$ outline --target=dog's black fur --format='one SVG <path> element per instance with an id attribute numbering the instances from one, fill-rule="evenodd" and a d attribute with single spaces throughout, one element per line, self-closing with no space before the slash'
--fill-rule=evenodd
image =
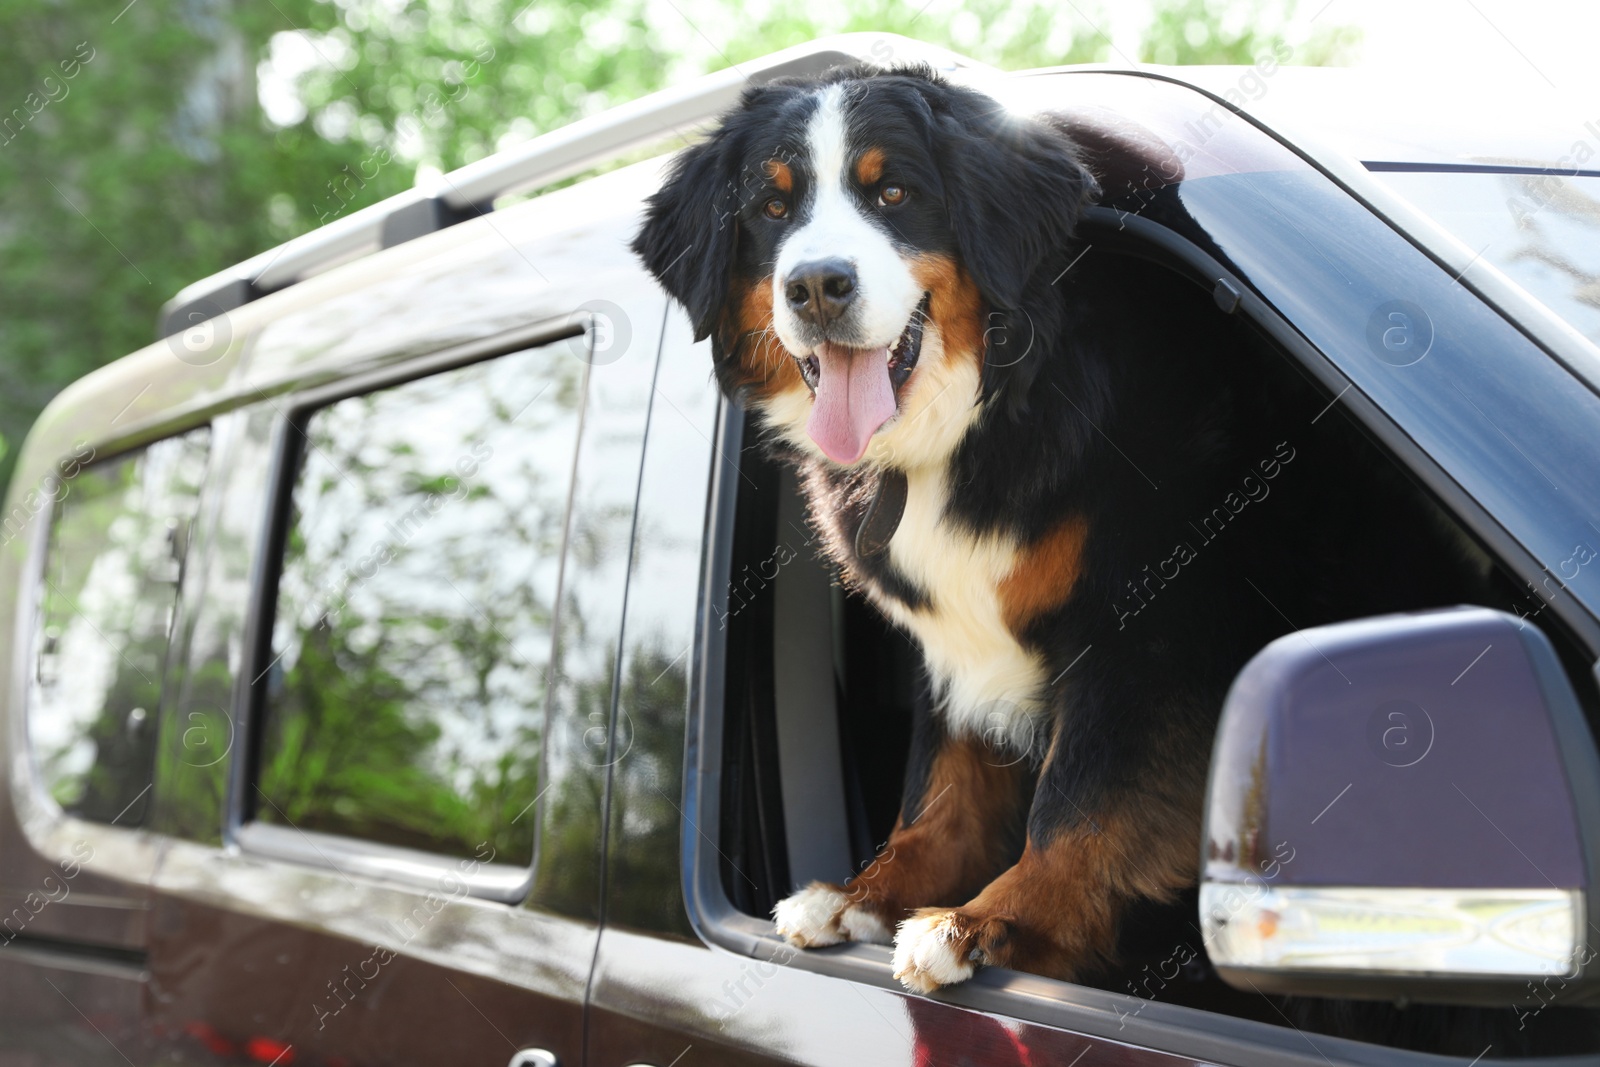
<path id="1" fill-rule="evenodd" d="M 769 281 L 785 231 L 762 213 L 768 159 L 801 151 L 809 108 L 820 85 L 861 86 L 851 136 L 882 151 L 916 195 L 916 210 L 889 219 L 899 249 L 954 260 L 976 290 L 976 322 L 938 321 L 945 337 L 981 337 L 981 388 L 972 401 L 985 410 L 946 463 L 947 523 L 969 534 L 1034 546 L 1075 521 L 1082 523 L 1069 594 L 1026 617 L 1015 637 L 1045 661 L 1045 727 L 1011 777 L 973 766 L 983 785 L 968 804 L 983 824 L 941 823 L 942 845 L 915 841 L 915 829 L 965 741 L 937 715 L 916 725 L 893 864 L 850 904 L 889 924 L 938 906 L 960 914 L 961 949 L 977 959 L 1075 979 L 1104 972 L 1124 908 L 1143 898 L 1167 899 L 1193 881 L 1211 736 L 1224 692 L 1241 665 L 1274 636 L 1326 621 L 1471 599 L 1477 576 L 1436 509 L 1381 460 L 1327 400 L 1245 325 L 1218 312 L 1206 291 L 1156 264 L 1091 247 L 1074 236 L 1082 209 L 1098 190 L 1071 138 L 1045 121 L 1000 122 L 989 99 L 918 68 L 885 72 L 857 67 L 818 80 L 753 87 L 710 139 L 685 151 L 654 198 L 633 248 L 713 342 L 714 370 L 723 389 L 759 411 L 783 385 L 764 351 L 759 318 L 740 302 Z M 896 459 L 841 466 L 774 434 L 769 447 L 800 470 L 812 513 L 847 581 L 887 609 L 917 612 L 932 596 L 881 551 L 859 550 L 856 536 Z M 794 200 L 804 202 L 804 160 L 792 158 Z"/>

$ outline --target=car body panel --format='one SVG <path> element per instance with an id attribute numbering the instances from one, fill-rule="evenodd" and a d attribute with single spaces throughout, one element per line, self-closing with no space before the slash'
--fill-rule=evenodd
<path id="1" fill-rule="evenodd" d="M 221 325 L 233 335 L 195 366 L 165 341 L 91 376 L 58 398 L 28 441 L 15 486 L 37 480 L 76 441 L 88 439 L 101 456 L 214 415 L 215 448 L 177 628 L 176 666 L 164 699 L 159 792 L 150 831 L 129 831 L 64 817 L 39 795 L 27 757 L 21 714 L 24 676 L 13 673 L 6 858 L 9 880 L 25 886 L 82 841 L 90 848 L 71 900 L 45 908 L 32 929 L 48 938 L 129 952 L 130 964 L 100 983 L 121 1014 L 96 1020 L 123 1045 L 144 1026 L 144 1050 L 243 1062 L 263 1047 L 299 1047 L 302 1062 L 426 1063 L 463 1053 L 506 1058 L 517 1048 L 543 1044 L 575 1063 L 582 1058 L 582 1007 L 596 935 L 605 758 L 594 750 L 596 708 L 609 706 L 642 436 L 665 297 L 625 252 L 637 205 L 619 212 L 609 184 L 634 180 L 622 173 L 423 239 L 238 309 Z M 333 379 L 394 366 L 416 356 L 498 350 L 575 330 L 587 385 L 570 528 L 578 548 L 566 561 L 544 788 L 587 801 L 532 813 L 544 825 L 534 887 L 526 906 L 510 907 L 367 880 L 250 854 L 231 844 L 228 801 L 244 751 L 250 612 L 286 411 L 299 395 Z M 2 624 L 28 663 L 30 597 Z M 6 985 L 49 992 L 36 963 L 7 972 Z M 0 562 L 21 589 L 27 554 L 9 546 Z M 393 1020 L 424 1013 L 436 1018 L 427 1041 Z M 85 1024 L 73 1005 L 58 997 L 54 1015 L 74 1034 Z M 394 926 L 422 909 L 431 921 L 403 943 Z M 592 350 L 581 331 L 594 327 L 596 300 L 609 334 Z M 75 911 L 109 901 L 108 920 L 85 922 Z M 32 994 L 5 999 L 32 1006 Z"/>
<path id="2" fill-rule="evenodd" d="M 159 1043 L 200 1021 L 229 1042 L 253 1033 L 325 1058 L 351 1063 L 427 1063 L 461 1056 L 494 1058 L 527 1046 L 548 1048 L 568 1063 L 582 1059 L 582 1008 L 596 936 L 605 757 L 595 749 L 597 709 L 610 705 L 638 466 L 664 299 L 639 269 L 609 253 L 629 220 L 609 219 L 611 229 L 574 238 L 561 256 L 544 249 L 544 262 L 568 283 L 554 298 L 575 312 L 598 291 L 612 300 L 612 334 L 603 353 L 574 343 L 570 358 L 585 361 L 581 433 L 563 563 L 544 747 L 543 794 L 564 798 L 559 809 L 540 803 L 530 815 L 541 822 L 531 895 L 517 907 L 466 899 L 442 884 L 433 890 L 351 877 L 330 856 L 323 871 L 237 850 L 174 842 L 153 881 L 155 929 L 149 949 L 153 1002 L 151 1025 Z M 531 301 L 499 275 L 510 265 L 497 251 L 484 258 L 489 280 L 475 290 L 525 313 Z M 280 447 L 293 395 L 257 404 L 253 426 Z M 442 344 L 402 330 L 391 338 L 401 349 L 372 356 L 379 364 L 436 351 Z M 408 291 L 404 299 L 380 288 L 379 307 L 393 311 L 451 299 Z M 465 266 L 432 274 L 432 285 L 455 289 L 476 284 Z M 428 1040 L 393 1020 L 425 1009 L 431 1019 Z M 272 499 L 254 473 L 242 498 Z M 488 352 L 517 346 L 502 329 Z M 481 303 L 465 321 L 491 321 Z M 351 971 L 357 971 L 356 989 L 340 994 Z M 234 647 L 249 647 L 247 619 Z M 280 366 L 296 366 L 303 353 L 295 349 Z M 513 313 L 496 324 L 527 325 Z M 350 1012 L 354 1026 L 330 1017 Z M 272 351 L 263 338 L 255 352 Z"/>

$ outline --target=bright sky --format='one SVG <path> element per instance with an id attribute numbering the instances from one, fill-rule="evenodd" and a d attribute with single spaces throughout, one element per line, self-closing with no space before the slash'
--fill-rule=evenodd
<path id="1" fill-rule="evenodd" d="M 1595 52 L 1600 40 L 1600 0 L 1300 0 L 1301 17 L 1289 26 L 1289 40 L 1302 39 L 1307 29 L 1326 24 L 1357 26 L 1364 34 L 1354 65 L 1425 77 L 1442 74 L 1514 88 L 1525 85 L 1547 88 L 1552 85 L 1585 115 L 1600 115 L 1600 65 Z M 1129 55 L 1135 55 L 1140 29 L 1148 20 L 1148 0 L 1118 0 L 1107 33 Z M 1249 10 L 1252 5 L 1219 0 L 1217 7 Z"/>
<path id="2" fill-rule="evenodd" d="M 1355 65 L 1423 79 L 1436 78 L 1483 88 L 1555 90 L 1584 118 L 1600 118 L 1600 62 L 1595 55 L 1600 39 L 1600 0 L 1299 0 L 1299 16 L 1283 25 L 1262 26 L 1297 45 L 1320 26 L 1352 25 L 1362 29 L 1362 41 L 1354 54 Z M 711 11 L 691 0 L 649 0 L 646 17 L 659 44 L 680 57 L 683 74 L 724 66 L 718 34 L 726 31 Z M 292 85 L 300 72 L 325 62 L 329 41 L 314 48 L 300 34 L 282 33 L 273 40 L 271 56 L 260 67 L 260 98 L 270 118 L 279 123 L 296 122 L 305 114 Z M 1066 0 L 1061 4 L 1063 44 L 1088 17 L 1112 40 L 1116 63 L 1137 55 L 1140 35 L 1150 19 L 1151 0 Z M 809 6 L 822 24 L 844 24 L 851 0 L 810 0 Z M 1254 17 L 1254 0 L 1210 0 L 1228 23 L 1244 24 Z M 958 34 L 979 38 L 988 29 L 972 18 L 967 26 L 959 16 L 953 20 Z M 929 7 L 948 13 L 960 12 L 961 0 L 929 0 Z M 329 135 L 342 135 L 338 114 L 326 117 Z M 782 0 L 751 0 L 752 6 L 768 6 Z"/>

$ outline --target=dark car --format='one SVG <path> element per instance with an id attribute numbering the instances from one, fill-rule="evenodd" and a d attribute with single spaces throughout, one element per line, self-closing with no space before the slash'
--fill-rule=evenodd
<path id="1" fill-rule="evenodd" d="M 584 121 L 339 221 L 187 289 L 168 306 L 158 341 L 69 387 L 29 435 L 0 518 L 0 678 L 7 703 L 0 813 L 0 1064 L 826 1064 L 1430 1064 L 1559 1052 L 1587 1064 L 1600 1049 L 1591 1011 L 1599 775 L 1592 735 L 1600 635 L 1600 317 L 1594 254 L 1600 178 L 1574 146 L 1600 144 L 1600 129 L 1562 125 L 1533 101 L 1516 128 L 1444 125 L 1450 106 L 1385 95 L 1357 74 L 1279 68 L 1047 71 L 1005 76 L 902 38 L 860 34 L 795 49 Z M 605 164 L 652 143 L 663 150 L 734 102 L 742 84 L 858 59 L 923 59 L 1020 107 L 1062 111 L 1094 151 L 1106 188 L 1082 233 L 1102 253 L 1143 256 L 1193 280 L 1327 397 L 1321 418 L 1349 420 L 1501 582 L 1503 601 L 1293 633 L 1253 660 L 1230 695 L 1213 764 L 1202 886 L 1178 926 L 1141 925 L 1118 974 L 1091 987 L 995 969 L 931 997 L 905 994 L 881 945 L 796 951 L 775 936 L 768 910 L 797 884 L 866 869 L 894 820 L 912 692 L 913 649 L 821 562 L 790 474 L 764 459 L 742 411 L 718 398 L 708 348 L 626 248 L 670 154 L 616 170 Z M 494 203 L 581 174 L 584 181 L 495 209 Z"/>

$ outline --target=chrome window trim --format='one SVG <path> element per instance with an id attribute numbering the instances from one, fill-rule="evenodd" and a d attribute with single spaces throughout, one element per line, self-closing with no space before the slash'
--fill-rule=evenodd
<path id="1" fill-rule="evenodd" d="M 426 890 L 451 891 L 447 881 L 454 877 L 471 897 L 511 904 L 520 903 L 531 889 L 534 869 L 425 852 L 348 837 L 253 821 L 235 831 L 234 842 L 243 854 L 330 870 L 345 877 L 359 877 L 387 884 L 397 883 Z"/>

